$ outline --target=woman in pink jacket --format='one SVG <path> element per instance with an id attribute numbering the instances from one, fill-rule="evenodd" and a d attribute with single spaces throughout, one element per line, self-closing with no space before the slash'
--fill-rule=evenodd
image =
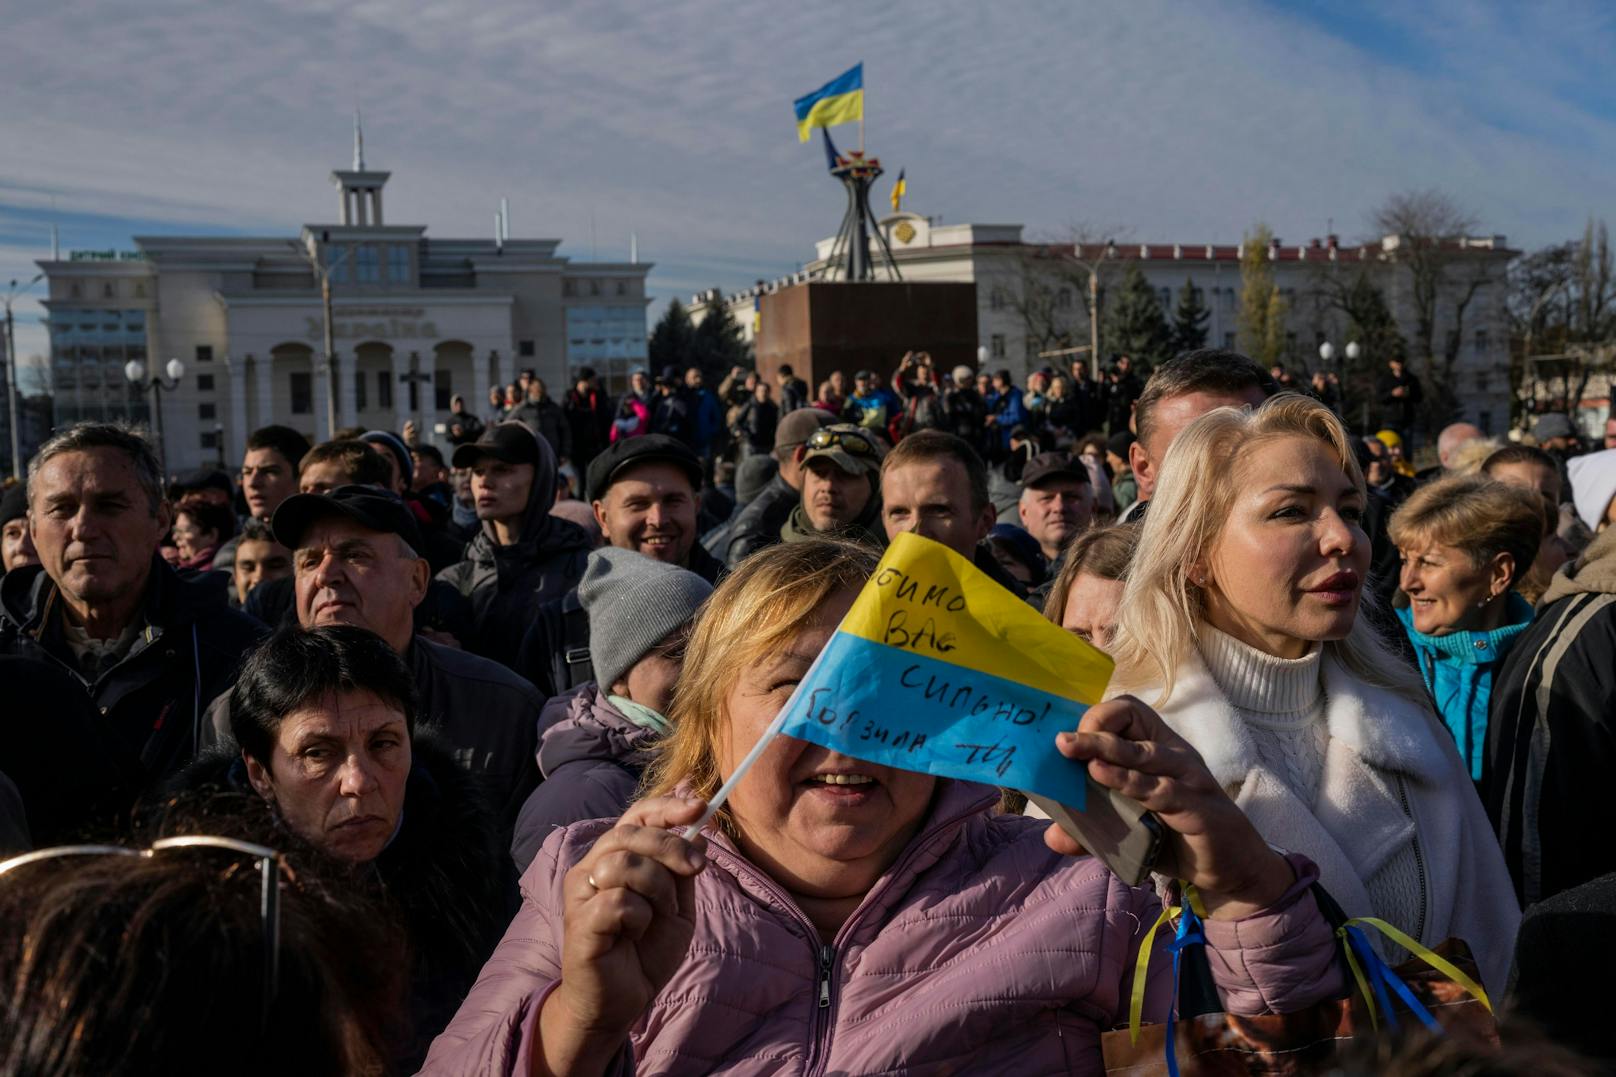
<path id="1" fill-rule="evenodd" d="M 676 727 L 649 778 L 650 793 L 617 820 L 574 824 L 552 834 L 522 879 L 524 905 L 453 1022 L 434 1044 L 423 1073 L 515 1074 L 1099 1073 L 1101 1032 L 1124 1022 L 1139 942 L 1162 905 L 1155 892 L 1125 886 L 1054 827 L 994 812 L 997 790 L 867 763 L 782 735 L 769 745 L 701 838 L 687 843 L 674 828 L 689 824 L 786 701 L 874 568 L 875 555 L 847 544 L 820 541 L 776 547 L 748 559 L 713 595 L 694 631 L 670 718 Z M 1309 894 L 1313 866 L 1270 850 L 1211 778 L 1197 755 L 1141 703 L 1121 699 L 1088 709 L 1077 731 L 1056 738 L 1061 753 L 1088 761 L 1093 778 L 1142 801 L 1172 830 L 1162 869 L 1196 884 L 1206 896 L 1208 955 L 1226 1010 L 1250 1014 L 1303 1008 L 1340 990 L 1330 931 Z M 1153 952 L 1146 1002 L 1148 1020 L 1164 1019 L 1172 982 L 1164 946 Z"/>

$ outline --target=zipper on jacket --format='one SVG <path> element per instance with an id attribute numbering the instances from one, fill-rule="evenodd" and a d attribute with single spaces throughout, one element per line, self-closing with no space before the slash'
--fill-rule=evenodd
<path id="1" fill-rule="evenodd" d="M 1419 917 L 1417 929 L 1412 935 L 1416 940 L 1423 941 L 1427 916 L 1426 909 L 1428 903 L 1426 869 L 1420 845 L 1420 840 L 1417 823 L 1412 813 L 1406 791 L 1405 781 L 1400 775 L 1397 782 L 1401 805 L 1406 817 L 1415 823 L 1416 829 L 1412 845 L 1416 863 L 1419 882 Z"/>
<path id="2" fill-rule="evenodd" d="M 819 1009 L 828 1009 L 831 1004 L 831 983 L 834 969 L 835 951 L 832 945 L 826 944 L 821 947 L 820 958 Z"/>

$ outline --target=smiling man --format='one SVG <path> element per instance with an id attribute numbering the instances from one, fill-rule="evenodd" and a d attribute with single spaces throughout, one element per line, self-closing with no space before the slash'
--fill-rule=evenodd
<path id="1" fill-rule="evenodd" d="M 82 749 L 116 761 L 137 791 L 155 786 L 189 761 L 201 743 L 201 706 L 230 686 L 244 652 L 263 634 L 255 621 L 227 607 L 216 587 L 183 581 L 156 553 L 173 519 L 162 493 L 160 466 L 150 445 L 137 434 L 114 424 L 80 423 L 51 437 L 29 465 L 30 530 L 41 563 L 12 570 L 0 585 L 0 654 L 31 656 L 67 672 L 102 718 L 99 741 Z M 7 699 L 6 713 L 20 721 L 45 720 L 67 705 L 64 700 Z"/>
<path id="2" fill-rule="evenodd" d="M 685 567 L 714 584 L 724 567 L 697 542 L 697 496 L 702 474 L 702 462 L 686 444 L 666 435 L 653 434 L 617 442 L 591 462 L 587 475 L 588 495 L 605 544 L 631 550 L 665 563 Z"/>

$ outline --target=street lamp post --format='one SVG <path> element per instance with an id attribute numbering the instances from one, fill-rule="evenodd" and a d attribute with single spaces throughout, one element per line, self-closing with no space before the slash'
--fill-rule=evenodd
<path id="1" fill-rule="evenodd" d="M 185 372 L 185 365 L 178 357 L 170 358 L 165 367 L 166 378 L 161 374 L 148 374 L 145 364 L 138 359 L 131 359 L 124 367 L 126 379 L 143 391 L 149 390 L 152 395 L 154 433 L 157 441 L 159 457 L 166 475 L 166 445 L 163 430 L 161 392 L 177 388 Z"/>
<path id="2" fill-rule="evenodd" d="M 1355 364 L 1361 354 L 1361 345 L 1356 341 L 1349 341 L 1345 346 L 1339 359 L 1333 344 L 1327 340 L 1319 344 L 1319 355 L 1322 362 L 1328 366 L 1335 361 L 1338 384 L 1342 395 L 1341 408 L 1345 409 L 1346 364 Z M 1368 399 L 1366 394 L 1362 402 L 1362 426 L 1366 433 L 1368 426 Z"/>
<path id="3" fill-rule="evenodd" d="M 1117 248 L 1113 241 L 1108 239 L 1099 258 L 1087 260 L 1078 257 L 1083 245 L 1074 242 L 1072 261 L 1088 272 L 1091 374 L 1097 383 L 1100 379 L 1099 342 L 1099 298 L 1098 275 L 1101 261 L 1117 257 Z"/>
<path id="4" fill-rule="evenodd" d="M 39 273 L 20 288 L 17 280 L 11 280 L 4 300 L 5 316 L 7 397 L 10 449 L 13 477 L 20 480 L 22 473 L 17 395 L 17 367 L 15 351 L 13 304 L 16 298 L 43 279 L 44 273 Z"/>
<path id="5" fill-rule="evenodd" d="M 329 241 L 329 232 L 323 232 L 317 244 L 311 235 L 306 245 L 301 248 L 319 283 L 321 294 L 324 325 L 324 368 L 319 375 L 325 379 L 327 390 L 327 436 L 334 438 L 337 426 L 337 396 L 341 387 L 333 384 L 332 377 L 335 367 L 335 357 L 331 274 L 352 251 L 352 247 L 344 248 L 336 258 L 326 262 L 321 255 L 323 245 Z"/>

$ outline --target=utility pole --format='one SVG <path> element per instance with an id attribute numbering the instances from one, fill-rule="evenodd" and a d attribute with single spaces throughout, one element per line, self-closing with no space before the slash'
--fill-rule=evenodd
<path id="1" fill-rule="evenodd" d="M 21 481 L 22 469 L 17 392 L 17 367 L 15 349 L 13 303 L 19 294 L 26 291 L 44 278 L 42 272 L 20 288 L 16 279 L 11 280 L 5 299 L 5 324 L 7 403 L 9 424 L 9 445 L 13 477 Z"/>
<path id="2" fill-rule="evenodd" d="M 344 249 L 337 258 L 327 263 L 320 257 L 323 246 L 329 239 L 329 233 L 323 233 L 317 242 L 311 234 L 304 245 L 293 244 L 306 258 L 319 283 L 321 295 L 324 326 L 323 336 L 324 356 L 324 371 L 319 375 L 325 379 L 327 391 L 327 438 L 334 438 L 337 427 L 337 398 L 340 388 L 333 378 L 336 369 L 334 338 L 331 273 L 352 251 L 352 247 Z M 356 133 L 356 162 L 362 152 L 362 145 Z"/>

